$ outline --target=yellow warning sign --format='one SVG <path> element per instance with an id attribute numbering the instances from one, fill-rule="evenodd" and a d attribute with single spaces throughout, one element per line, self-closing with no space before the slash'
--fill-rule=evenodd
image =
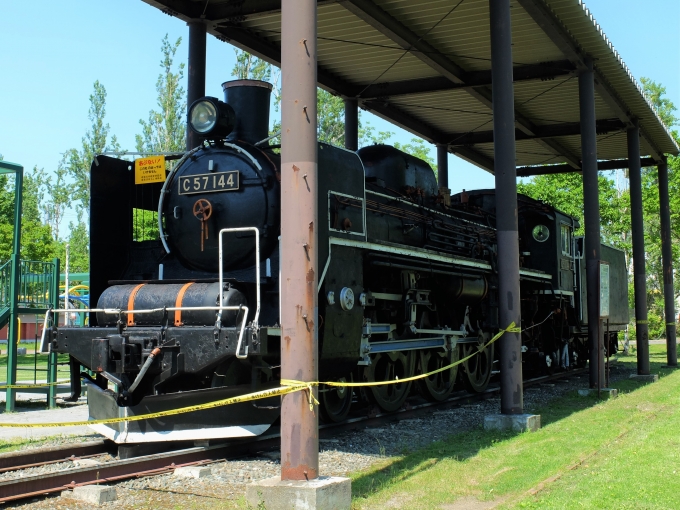
<path id="1" fill-rule="evenodd" d="M 159 182 L 164 182 L 166 177 L 165 166 L 165 156 L 150 156 L 135 160 L 135 184 L 145 184 Z"/>

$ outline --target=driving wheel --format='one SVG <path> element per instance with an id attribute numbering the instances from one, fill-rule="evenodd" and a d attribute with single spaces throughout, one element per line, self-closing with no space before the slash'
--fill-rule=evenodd
<path id="1" fill-rule="evenodd" d="M 371 364 L 364 369 L 364 378 L 365 382 L 393 381 L 413 377 L 415 370 L 415 356 L 413 351 L 399 352 L 379 353 L 371 357 Z M 410 391 L 412 382 L 394 383 L 377 386 L 367 386 L 367 397 L 384 411 L 389 412 L 395 411 L 403 405 Z"/>

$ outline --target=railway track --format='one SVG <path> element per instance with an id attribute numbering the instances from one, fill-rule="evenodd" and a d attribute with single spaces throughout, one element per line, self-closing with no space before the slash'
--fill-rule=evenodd
<path id="1" fill-rule="evenodd" d="M 109 441 L 99 441 L 9 453 L 0 455 L 0 480 L 5 473 L 69 461 L 76 463 L 85 459 L 90 460 L 86 464 L 53 472 L 26 476 L 0 481 L 0 503 L 5 503 L 31 497 L 38 497 L 72 489 L 78 486 L 94 484 L 110 484 L 128 479 L 165 474 L 179 467 L 204 465 L 251 455 L 263 451 L 275 449 L 280 446 L 280 437 L 277 429 L 272 429 L 269 433 L 252 439 L 205 446 L 199 446 L 104 462 L 97 462 L 97 457 L 119 454 L 116 445 Z M 426 402 L 411 404 L 393 413 L 372 413 L 362 416 L 354 416 L 341 423 L 321 425 L 319 429 L 320 437 L 328 438 L 342 431 L 375 426 L 398 420 L 410 419 L 437 409 L 456 407 L 494 397 L 499 391 L 499 386 L 492 386 L 483 392 L 475 394 L 460 392 L 443 402 Z M 560 379 L 573 377 L 586 373 L 586 368 L 568 372 L 526 380 L 523 386 L 528 387 Z"/>

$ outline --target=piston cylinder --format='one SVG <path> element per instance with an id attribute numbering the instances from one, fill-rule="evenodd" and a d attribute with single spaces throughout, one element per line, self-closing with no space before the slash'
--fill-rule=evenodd
<path id="1" fill-rule="evenodd" d="M 219 283 L 196 283 L 190 282 L 185 284 L 148 284 L 111 286 L 104 291 L 98 301 L 98 308 L 127 310 L 131 311 L 123 320 L 130 326 L 140 326 L 163 325 L 167 322 L 168 326 L 208 326 L 216 324 L 217 310 L 184 310 L 163 312 L 162 308 L 197 307 L 216 307 L 219 302 Z M 230 287 L 224 289 L 223 306 L 235 307 L 247 305 L 246 297 L 237 289 Z M 235 326 L 240 319 L 238 310 L 229 310 L 222 313 L 222 325 L 227 326 Z M 118 319 L 118 314 L 97 312 L 98 325 L 114 326 Z M 142 310 L 162 309 L 151 313 Z M 139 309 L 139 314 L 133 311 Z"/>
<path id="2" fill-rule="evenodd" d="M 448 286 L 448 299 L 452 302 L 468 305 L 472 305 L 480 302 L 486 297 L 488 290 L 488 284 L 486 278 L 482 277 L 478 278 L 452 277 Z"/>

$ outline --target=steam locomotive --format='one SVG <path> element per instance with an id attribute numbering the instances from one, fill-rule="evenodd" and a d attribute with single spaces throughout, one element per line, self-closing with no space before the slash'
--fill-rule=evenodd
<path id="1" fill-rule="evenodd" d="M 51 351 L 70 354 L 74 398 L 80 394 L 80 366 L 87 368 L 89 413 L 92 419 L 134 416 L 204 403 L 278 386 L 281 330 L 279 322 L 280 158 L 268 135 L 271 84 L 243 79 L 223 84 L 225 100 L 205 96 L 190 106 L 189 125 L 205 142 L 185 154 L 162 182 L 138 184 L 130 162 L 100 155 L 91 168 L 91 303 L 98 303 L 86 327 L 52 327 L 49 338 Z M 476 352 L 467 362 L 414 383 L 373 386 L 354 392 L 344 387 L 320 387 L 320 417 L 331 422 L 344 420 L 357 398 L 388 412 L 399 409 L 413 390 L 434 401 L 444 400 L 459 386 L 483 392 L 495 372 L 493 345 L 483 346 L 499 328 L 496 243 L 494 190 L 469 191 L 451 196 L 449 189 L 438 188 L 433 170 L 423 161 L 387 145 L 374 145 L 354 152 L 320 142 L 318 148 L 319 271 L 319 372 L 321 381 L 378 381 L 400 379 L 441 368 Z M 550 206 L 519 195 L 519 218 L 523 364 L 526 373 L 584 365 L 586 359 L 587 313 L 582 239 L 573 236 L 577 221 Z M 239 437 L 262 434 L 280 414 L 277 397 L 176 415 L 93 427 L 118 443 Z M 603 245 L 602 256 L 608 264 L 609 330 L 613 335 L 628 323 L 627 278 L 623 252 Z"/>

